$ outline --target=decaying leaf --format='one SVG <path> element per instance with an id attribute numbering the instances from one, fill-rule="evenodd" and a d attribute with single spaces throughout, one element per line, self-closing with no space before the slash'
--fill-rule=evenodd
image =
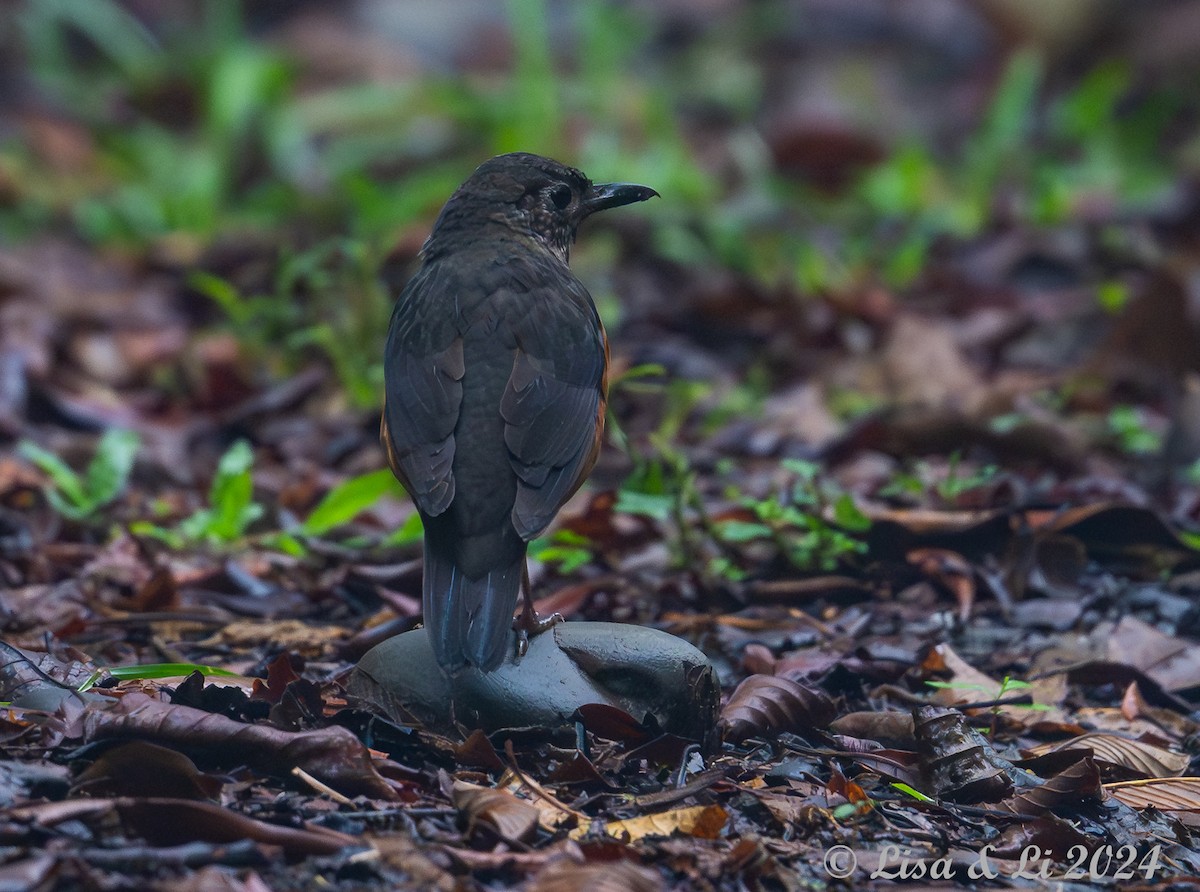
<path id="1" fill-rule="evenodd" d="M 289 732 L 262 725 L 251 725 L 189 707 L 164 703 L 140 693 L 131 693 L 112 703 L 91 703 L 82 718 L 82 738 L 88 740 L 134 737 L 155 740 L 182 749 L 197 747 L 226 756 L 234 764 L 248 764 L 260 770 L 284 773 L 297 766 L 347 795 L 364 795 L 388 799 L 396 797 L 393 788 L 377 771 L 366 748 L 349 730 L 336 726 L 301 732 Z"/>
<path id="2" fill-rule="evenodd" d="M 359 838 L 321 827 L 303 828 L 281 826 L 254 819 L 213 803 L 171 798 L 121 798 L 78 799 L 33 805 L 8 810 L 4 816 L 29 824 L 53 827 L 65 821 L 94 821 L 115 812 L 128 827 L 154 845 L 171 846 L 198 840 L 213 842 L 230 842 L 247 839 L 279 847 L 292 856 L 327 855 L 362 844 Z"/>
<path id="3" fill-rule="evenodd" d="M 191 799 L 214 799 L 219 793 L 223 784 L 220 779 L 199 771 L 191 759 L 178 751 L 140 740 L 134 740 L 110 748 L 74 779 L 73 790 L 95 796 L 109 795 Z"/>
<path id="4" fill-rule="evenodd" d="M 464 815 L 469 832 L 476 832 L 479 827 L 484 826 L 501 839 L 516 841 L 526 840 L 532 837 L 539 823 L 539 811 L 531 804 L 506 791 L 484 787 L 457 780 L 453 785 L 452 796 L 454 806 Z"/>
<path id="5" fill-rule="evenodd" d="M 1200 777 L 1181 777 L 1177 778 L 1122 782 L 1104 785 L 1104 790 L 1109 795 L 1134 809 L 1154 808 L 1178 818 L 1182 822 L 1192 828 L 1200 828 Z"/>
<path id="6" fill-rule="evenodd" d="M 1031 748 L 1027 754 L 1032 756 L 1066 749 L 1089 748 L 1093 751 L 1097 760 L 1122 767 L 1148 778 L 1178 777 L 1187 770 L 1190 760 L 1186 754 L 1175 752 L 1152 744 L 1107 733 L 1093 732 L 1066 740 Z"/>
<path id="7" fill-rule="evenodd" d="M 1023 815 L 1039 815 L 1047 812 L 1062 813 L 1079 807 L 1084 803 L 1102 798 L 1101 790 L 1100 773 L 1091 754 L 1083 749 L 1078 760 L 1036 786 L 1020 790 L 1000 804 L 1001 807 Z"/>
<path id="8" fill-rule="evenodd" d="M 982 736 L 967 725 L 962 714 L 955 710 L 932 706 L 922 706 L 914 709 L 914 732 L 930 787 L 938 797 L 964 803 L 996 801 L 1005 797 L 1012 789 L 1014 781 L 990 745 Z"/>
<path id="9" fill-rule="evenodd" d="M 625 860 L 580 864 L 561 858 L 539 872 L 527 888 L 529 892 L 657 892 L 664 888 L 661 876 L 652 869 L 642 867 Z"/>
<path id="10" fill-rule="evenodd" d="M 784 731 L 800 732 L 806 729 L 825 726 L 834 715 L 835 710 L 831 699 L 821 691 L 778 676 L 751 675 L 736 688 L 722 712 L 720 722 L 726 741 L 739 742 L 755 735 L 768 735 Z"/>
<path id="11" fill-rule="evenodd" d="M 623 820 L 605 823 L 604 830 L 608 835 L 633 841 L 649 837 L 667 837 L 676 833 L 701 839 L 715 839 L 719 837 L 729 817 L 728 811 L 718 805 L 702 805 L 689 807 Z M 589 828 L 581 827 L 571 833 L 572 838 L 580 838 Z"/>

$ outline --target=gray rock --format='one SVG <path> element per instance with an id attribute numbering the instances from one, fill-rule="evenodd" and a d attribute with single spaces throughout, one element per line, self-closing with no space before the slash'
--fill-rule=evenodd
<path id="1" fill-rule="evenodd" d="M 515 632 L 507 659 L 496 671 L 484 674 L 471 667 L 450 678 L 436 664 L 425 629 L 413 630 L 380 643 L 363 657 L 348 682 L 348 692 L 374 705 L 397 722 L 418 722 L 433 729 L 478 728 L 489 731 L 505 728 L 538 726 L 555 727 L 567 724 L 578 707 L 599 702 L 621 709 L 640 721 L 651 715 L 664 731 L 699 741 L 715 725 L 720 689 L 715 669 L 700 650 L 673 635 L 641 626 L 598 622 L 561 623 L 531 639 L 525 657 L 515 658 Z"/>

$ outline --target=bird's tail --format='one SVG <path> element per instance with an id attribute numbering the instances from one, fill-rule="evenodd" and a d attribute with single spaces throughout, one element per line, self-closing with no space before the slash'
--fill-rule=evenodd
<path id="1" fill-rule="evenodd" d="M 455 547 L 430 535 L 427 528 L 424 551 L 423 607 L 425 625 L 437 662 L 450 673 L 470 664 L 485 672 L 493 670 L 504 661 L 524 570 L 524 550 L 508 565 L 475 578 L 468 576 L 455 559 Z"/>

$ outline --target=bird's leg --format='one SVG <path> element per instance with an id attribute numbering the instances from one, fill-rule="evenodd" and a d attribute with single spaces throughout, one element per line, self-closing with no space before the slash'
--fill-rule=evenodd
<path id="1" fill-rule="evenodd" d="M 523 566 L 522 593 L 522 608 L 520 616 L 514 620 L 514 627 L 517 632 L 517 659 L 523 657 L 528 649 L 529 638 L 547 631 L 554 625 L 565 620 L 561 614 L 553 613 L 545 619 L 539 618 L 534 608 L 527 563 Z"/>

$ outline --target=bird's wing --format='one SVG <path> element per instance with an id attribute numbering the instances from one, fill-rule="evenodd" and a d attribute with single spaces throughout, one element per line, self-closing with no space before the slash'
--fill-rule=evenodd
<path id="1" fill-rule="evenodd" d="M 535 309 L 523 315 L 515 327 L 516 350 L 512 370 L 500 406 L 505 425 L 505 439 L 518 480 L 518 489 L 511 517 L 518 534 L 527 541 L 540 533 L 582 482 L 595 459 L 603 422 L 606 356 L 603 328 L 588 295 L 579 282 L 557 283 L 559 291 L 565 287 L 571 292 L 566 300 L 560 294 L 528 302 Z"/>
<path id="2" fill-rule="evenodd" d="M 445 511 L 454 497 L 455 486 L 452 471 L 455 448 L 454 431 L 461 409 L 464 371 L 463 343 L 451 319 L 435 312 L 440 295 L 436 276 L 417 274 L 398 300 L 389 331 L 385 356 L 385 401 L 380 434 L 392 469 L 422 511 L 435 517 Z"/>

